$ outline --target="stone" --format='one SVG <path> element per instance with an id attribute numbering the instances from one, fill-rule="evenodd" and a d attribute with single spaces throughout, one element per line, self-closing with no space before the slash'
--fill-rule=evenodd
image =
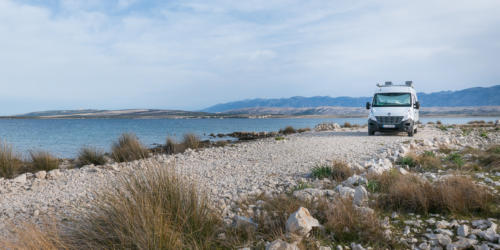
<path id="1" fill-rule="evenodd" d="M 412 232 L 411 231 L 410 229 L 412 229 L 408 226 L 405 226 L 405 228 L 403 232 L 403 235 L 407 236 L 408 235 Z"/>
<path id="2" fill-rule="evenodd" d="M 38 179 L 45 179 L 45 178 L 47 174 L 47 172 L 42 170 L 43 171 L 39 171 L 35 173 L 35 177 Z"/>
<path id="3" fill-rule="evenodd" d="M 469 226 L 467 225 L 460 225 L 457 230 L 457 235 L 463 237 L 467 237 L 469 234 Z"/>
<path id="4" fill-rule="evenodd" d="M 339 185 L 334 189 L 343 197 L 353 197 L 355 193 L 355 190 L 352 188 L 340 185 Z"/>
<path id="5" fill-rule="evenodd" d="M 359 187 L 356 187 L 354 195 L 353 203 L 358 206 L 361 206 L 367 203 L 368 201 L 368 193 L 366 189 L 362 186 L 357 186 Z"/>
<path id="6" fill-rule="evenodd" d="M 303 236 L 307 235 L 312 229 L 314 227 L 319 227 L 320 225 L 317 219 L 313 218 L 310 214 L 308 209 L 303 207 L 300 207 L 297 211 L 290 215 L 286 223 L 286 229 L 288 233 L 291 233 L 296 235 Z"/>
<path id="7" fill-rule="evenodd" d="M 318 250 L 331 250 L 331 247 L 327 246 L 320 246 Z"/>
<path id="8" fill-rule="evenodd" d="M 423 235 L 431 241 L 437 241 L 440 245 L 445 246 L 451 243 L 452 242 L 451 238 L 447 235 L 441 234 L 432 234 L 428 233 Z"/>
<path id="9" fill-rule="evenodd" d="M 447 249 L 466 249 L 471 247 L 476 244 L 477 244 L 477 240 L 470 239 L 461 237 L 459 237 L 459 240 L 450 244 L 447 245 Z"/>
<path id="10" fill-rule="evenodd" d="M 61 176 L 61 173 L 59 169 L 55 169 L 50 171 L 47 173 L 47 178 L 50 179 L 55 179 L 60 176 Z"/>
<path id="11" fill-rule="evenodd" d="M 449 227 L 450 225 L 450 223 L 446 221 L 443 220 L 441 221 L 436 222 L 436 228 L 441 229 L 445 229 Z"/>
<path id="12" fill-rule="evenodd" d="M 22 174 L 18 176 L 13 179 L 13 182 L 20 184 L 25 184 L 27 180 L 26 175 L 27 174 Z"/>
<path id="13" fill-rule="evenodd" d="M 361 244 L 351 243 L 351 249 L 354 250 L 365 250 L 365 249 Z"/>
<path id="14" fill-rule="evenodd" d="M 266 250 L 299 250 L 299 249 L 295 244 L 291 244 L 281 240 L 275 240 L 266 247 Z"/>
<path id="15" fill-rule="evenodd" d="M 254 229 L 258 227 L 258 223 L 257 225 L 252 219 L 242 216 L 237 215 L 237 216 L 234 217 L 234 226 L 237 228 L 254 228 Z"/>
<path id="16" fill-rule="evenodd" d="M 365 177 L 354 174 L 355 175 L 353 175 L 343 182 L 343 184 L 350 186 L 354 186 L 366 184 L 367 183 L 367 179 Z"/>

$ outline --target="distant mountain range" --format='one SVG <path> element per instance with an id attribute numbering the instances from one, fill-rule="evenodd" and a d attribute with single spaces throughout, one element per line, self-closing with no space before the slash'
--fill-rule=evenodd
<path id="1" fill-rule="evenodd" d="M 252 99 L 218 104 L 202 110 L 204 112 L 215 113 L 232 111 L 231 113 L 235 113 L 234 111 L 255 108 L 311 108 L 328 106 L 345 107 L 364 107 L 366 102 L 371 101 L 372 97 L 330 97 L 326 96 L 304 97 L 296 96 L 291 98 L 271 99 Z M 430 93 L 418 93 L 419 101 L 423 107 L 455 107 L 478 106 L 500 106 L 500 85 L 490 87 L 478 87 L 455 91 L 445 91 Z"/>
<path id="2" fill-rule="evenodd" d="M 219 104 L 200 111 L 167 110 L 155 109 L 98 110 L 91 109 L 75 110 L 57 110 L 36 112 L 1 118 L 32 118 L 55 119 L 65 118 L 78 119 L 107 118 L 137 118 L 141 119 L 156 118 L 251 118 L 278 117 L 365 117 L 368 111 L 364 108 L 366 101 L 371 101 L 371 97 L 329 97 L 325 96 L 307 97 L 297 97 L 274 99 L 255 99 Z M 426 116 L 500 116 L 500 84 L 492 87 L 479 87 L 466 89 L 458 91 L 444 91 L 427 94 L 419 93 L 419 100 L 422 106 L 421 115 Z"/>

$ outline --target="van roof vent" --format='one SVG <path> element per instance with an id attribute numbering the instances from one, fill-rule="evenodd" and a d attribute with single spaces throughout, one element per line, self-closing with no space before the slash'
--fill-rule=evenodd
<path id="1" fill-rule="evenodd" d="M 405 83 L 400 85 L 398 84 L 394 85 L 391 81 L 387 81 L 383 84 L 377 83 L 376 86 L 379 87 L 387 87 L 398 86 L 402 86 L 414 88 L 413 81 L 405 81 Z"/>

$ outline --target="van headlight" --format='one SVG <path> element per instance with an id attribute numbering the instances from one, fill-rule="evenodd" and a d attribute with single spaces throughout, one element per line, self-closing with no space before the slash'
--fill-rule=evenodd
<path id="1" fill-rule="evenodd" d="M 410 119 L 411 117 L 410 113 L 408 113 L 410 112 L 406 113 L 403 117 L 402 121 L 405 121 Z"/>

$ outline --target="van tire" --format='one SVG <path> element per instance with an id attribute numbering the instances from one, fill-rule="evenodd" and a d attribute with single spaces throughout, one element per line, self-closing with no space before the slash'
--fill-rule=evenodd
<path id="1" fill-rule="evenodd" d="M 408 136 L 410 137 L 414 137 L 413 136 L 415 132 L 414 127 L 413 129 L 413 125 L 409 130 L 408 132 Z"/>
<path id="2" fill-rule="evenodd" d="M 373 136 L 375 133 L 375 131 L 371 129 L 368 129 L 368 134 L 369 136 Z"/>

